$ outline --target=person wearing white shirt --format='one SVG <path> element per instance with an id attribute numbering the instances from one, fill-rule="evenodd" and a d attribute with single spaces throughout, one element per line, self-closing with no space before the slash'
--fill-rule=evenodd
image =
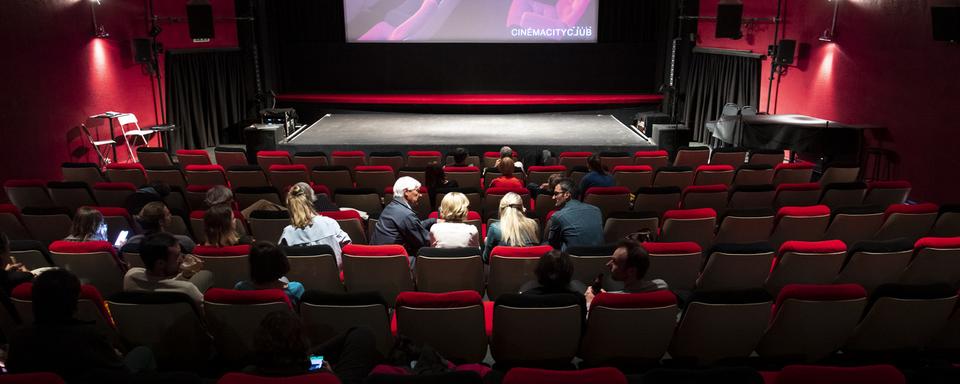
<path id="1" fill-rule="evenodd" d="M 452 192 L 445 195 L 441 202 L 439 212 L 440 220 L 430 228 L 430 241 L 432 247 L 441 248 L 472 247 L 479 247 L 479 235 L 476 226 L 464 223 L 468 214 L 469 200 L 464 194 L 457 192 Z"/>
<path id="2" fill-rule="evenodd" d="M 291 224 L 285 227 L 281 236 L 279 243 L 289 246 L 329 245 L 333 250 L 338 266 L 342 265 L 341 257 L 342 246 L 351 242 L 349 235 L 341 229 L 336 220 L 326 217 L 317 215 L 309 198 L 311 190 L 306 186 L 297 184 L 290 189 L 286 200 L 291 220 Z"/>

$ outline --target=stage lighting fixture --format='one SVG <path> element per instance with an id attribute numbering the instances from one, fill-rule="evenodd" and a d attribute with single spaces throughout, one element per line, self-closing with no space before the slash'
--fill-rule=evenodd
<path id="1" fill-rule="evenodd" d="M 841 0 L 827 0 L 834 3 L 833 15 L 832 19 L 832 23 L 829 29 L 825 29 L 821 34 L 818 39 L 825 42 L 833 42 L 836 38 L 837 34 L 836 30 L 839 4 Z"/>
<path id="2" fill-rule="evenodd" d="M 96 7 L 101 5 L 101 0 L 91 0 L 90 3 L 91 7 L 92 19 L 93 25 L 94 37 L 99 38 L 105 38 L 109 37 L 109 33 L 106 32 L 104 26 L 97 22 L 96 13 Z"/>

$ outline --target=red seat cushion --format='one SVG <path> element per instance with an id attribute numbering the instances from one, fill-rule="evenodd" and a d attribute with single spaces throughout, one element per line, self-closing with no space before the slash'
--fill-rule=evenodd
<path id="1" fill-rule="evenodd" d="M 903 374 L 895 367 L 891 365 L 877 365 L 852 367 L 815 366 L 803 365 L 788 365 L 777 375 L 776 384 L 808 384 L 812 383 L 823 384 L 905 384 L 906 380 Z"/>
<path id="2" fill-rule="evenodd" d="M 616 165 L 613 169 L 613 173 L 620 172 L 652 172 L 653 168 L 648 165 Z"/>
<path id="3" fill-rule="evenodd" d="M 560 158 L 569 157 L 589 157 L 593 155 L 593 153 L 591 152 L 579 151 L 572 151 L 568 152 L 561 152 L 559 156 Z"/>
<path id="4" fill-rule="evenodd" d="M 811 301 L 829 301 L 852 300 L 866 297 L 866 292 L 864 288 L 857 284 L 787 284 L 779 293 L 776 300 L 775 307 L 779 307 L 785 300 L 792 299 Z"/>
<path id="5" fill-rule="evenodd" d="M 441 152 L 437 151 L 408 151 L 407 155 L 410 156 L 428 157 L 433 156 L 442 156 Z"/>
<path id="6" fill-rule="evenodd" d="M 916 241 L 915 245 L 915 249 L 926 248 L 930 248 L 951 249 L 960 248 L 960 237 L 924 237 Z"/>
<path id="7" fill-rule="evenodd" d="M 634 157 L 647 157 L 645 158 L 654 157 L 668 157 L 669 155 L 667 151 L 663 150 L 657 150 L 655 151 L 639 151 L 635 152 Z"/>
<path id="8" fill-rule="evenodd" d="M 191 171 L 198 172 L 207 172 L 218 171 L 225 174 L 225 169 L 221 165 L 215 164 L 192 164 L 186 166 L 185 170 L 189 172 Z"/>
<path id="9" fill-rule="evenodd" d="M 809 217 L 820 216 L 829 216 L 831 212 L 829 207 L 825 205 L 816 205 L 814 206 L 791 206 L 783 207 L 779 209 L 776 216 L 777 220 L 781 219 L 782 217 L 789 216 Z"/>
<path id="10" fill-rule="evenodd" d="M 311 186 L 315 194 L 321 194 L 332 195 L 331 191 L 330 190 L 327 186 L 319 184 L 311 184 Z"/>
<path id="11" fill-rule="evenodd" d="M 46 182 L 41 179 L 10 179 L 12 180 L 7 180 L 4 184 L 5 187 L 13 188 L 22 187 L 46 187 Z"/>
<path id="12" fill-rule="evenodd" d="M 780 247 L 778 254 L 782 255 L 787 252 L 802 253 L 831 253 L 846 252 L 847 248 L 846 244 L 840 240 L 810 241 L 801 241 L 791 240 L 783 243 Z"/>
<path id="13" fill-rule="evenodd" d="M 208 157 L 208 153 L 204 150 L 200 149 L 181 149 L 174 152 L 179 156 L 203 156 Z"/>
<path id="14" fill-rule="evenodd" d="M 302 164 L 274 164 L 269 166 L 268 171 L 273 172 L 294 172 L 298 171 L 303 172 L 307 172 L 308 170 L 306 165 Z"/>
<path id="15" fill-rule="evenodd" d="M 774 168 L 775 170 L 788 169 L 814 169 L 814 164 L 807 162 L 795 162 L 793 163 L 782 163 L 776 164 Z"/>
<path id="16" fill-rule="evenodd" d="M 143 165 L 138 163 L 111 163 L 106 165 L 106 169 L 129 170 L 139 170 L 144 171 L 145 169 Z"/>
<path id="17" fill-rule="evenodd" d="M 620 186 L 612 186 L 610 187 L 592 187 L 587 190 L 585 195 L 589 195 L 593 194 L 598 195 L 629 195 L 630 191 L 628 188 Z"/>
<path id="18" fill-rule="evenodd" d="M 333 151 L 331 154 L 332 157 L 363 157 L 365 156 L 365 152 L 357 150 L 353 151 Z"/>
<path id="19" fill-rule="evenodd" d="M 201 256 L 215 257 L 220 256 L 242 256 L 250 254 L 251 245 L 240 245 L 220 247 L 212 246 L 199 245 L 194 248 L 194 254 Z"/>
<path id="20" fill-rule="evenodd" d="M 452 308 L 463 307 L 482 304 L 482 297 L 475 291 L 469 290 L 441 293 L 415 292 L 412 291 L 400 292 L 396 299 L 396 306 L 402 306 L 420 308 Z"/>
<path id="21" fill-rule="evenodd" d="M 665 289 L 650 292 L 638 293 L 601 293 L 595 296 L 591 304 L 591 309 L 598 307 L 603 307 L 627 309 L 658 308 L 677 304 L 677 297 L 670 291 Z"/>
<path id="22" fill-rule="evenodd" d="M 567 167 L 562 165 L 555 165 L 553 166 L 529 166 L 527 169 L 529 173 L 536 172 L 543 172 L 545 173 L 550 172 L 554 173 L 561 172 L 566 172 Z"/>
<path id="23" fill-rule="evenodd" d="M 491 256 L 496 256 L 508 258 L 539 258 L 546 253 L 554 249 L 548 245 L 540 245 L 542 246 L 521 247 L 495 246 L 491 252 Z"/>
<path id="24" fill-rule="evenodd" d="M 480 172 L 479 168 L 475 166 L 446 166 L 443 168 L 445 172 Z"/>
<path id="25" fill-rule="evenodd" d="M 394 171 L 392 167 L 387 165 L 358 165 L 354 167 L 354 171 L 361 172 L 392 172 Z"/>
<path id="26" fill-rule="evenodd" d="M 20 211 L 15 205 L 7 203 L 3 203 L 5 204 L 0 204 L 0 213 L 6 213 L 13 214 L 19 217 L 21 213 Z"/>
<path id="27" fill-rule="evenodd" d="M 52 242 L 48 248 L 50 252 L 72 254 L 91 253 L 104 252 L 116 255 L 116 249 L 108 241 L 85 241 L 81 242 L 75 241 L 63 241 L 61 240 Z"/>
<path id="28" fill-rule="evenodd" d="M 703 252 L 700 245 L 694 242 L 645 242 L 641 245 L 646 249 L 649 254 L 686 254 Z"/>
<path id="29" fill-rule="evenodd" d="M 393 256 L 402 255 L 407 256 L 407 253 L 403 246 L 397 244 L 381 245 L 371 245 L 349 244 L 343 248 L 342 253 L 354 256 Z"/>
<path id="30" fill-rule="evenodd" d="M 696 172 L 728 172 L 726 171 L 732 172 L 734 171 L 734 167 L 730 165 L 701 165 L 696 168 Z"/>
<path id="31" fill-rule="evenodd" d="M 669 210 L 664 213 L 663 218 L 664 220 L 671 219 L 697 219 L 716 218 L 717 216 L 716 211 L 711 208 L 699 208 L 695 209 L 687 209 Z"/>
<path id="32" fill-rule="evenodd" d="M 885 211 L 886 216 L 897 213 L 902 214 L 936 214 L 939 210 L 939 206 L 932 203 L 912 204 L 891 204 Z"/>
<path id="33" fill-rule="evenodd" d="M 272 151 L 267 150 L 263 151 L 258 151 L 256 155 L 258 157 L 284 157 L 289 158 L 290 156 L 289 152 L 285 151 Z"/>
<path id="34" fill-rule="evenodd" d="M 239 305 L 250 304 L 259 304 L 275 302 L 284 302 L 290 305 L 289 298 L 283 290 L 279 289 L 247 290 L 237 290 L 218 288 L 209 288 L 204 295 L 204 301 L 223 304 L 235 304 Z"/>
<path id="35" fill-rule="evenodd" d="M 319 215 L 331 218 L 335 220 L 355 219 L 362 222 L 362 218 L 358 212 L 354 210 L 343 210 L 341 211 L 331 211 L 317 212 Z"/>
<path id="36" fill-rule="evenodd" d="M 187 187 L 187 191 L 189 192 L 204 193 L 213 188 L 215 186 L 213 185 L 188 185 Z"/>

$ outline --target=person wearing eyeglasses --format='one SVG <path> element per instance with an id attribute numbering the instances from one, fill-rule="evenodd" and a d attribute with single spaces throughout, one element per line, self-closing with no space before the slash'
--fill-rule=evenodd
<path id="1" fill-rule="evenodd" d="M 557 209 L 547 224 L 548 230 L 544 243 L 550 245 L 556 249 L 565 250 L 573 246 L 597 246 L 603 244 L 603 224 L 601 212 L 597 207 L 579 201 L 579 192 L 572 180 L 566 178 L 561 180 L 555 185 L 553 198 Z"/>

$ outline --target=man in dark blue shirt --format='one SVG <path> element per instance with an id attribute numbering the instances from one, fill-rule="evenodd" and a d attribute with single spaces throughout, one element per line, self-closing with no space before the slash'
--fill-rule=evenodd
<path id="1" fill-rule="evenodd" d="M 554 188 L 554 200 L 558 209 L 547 223 L 548 233 L 545 239 L 545 244 L 550 244 L 553 248 L 564 250 L 572 246 L 595 246 L 603 244 L 603 224 L 601 212 L 598 208 L 592 205 L 583 203 L 578 200 L 579 194 L 572 180 L 568 179 L 561 179 Z"/>

